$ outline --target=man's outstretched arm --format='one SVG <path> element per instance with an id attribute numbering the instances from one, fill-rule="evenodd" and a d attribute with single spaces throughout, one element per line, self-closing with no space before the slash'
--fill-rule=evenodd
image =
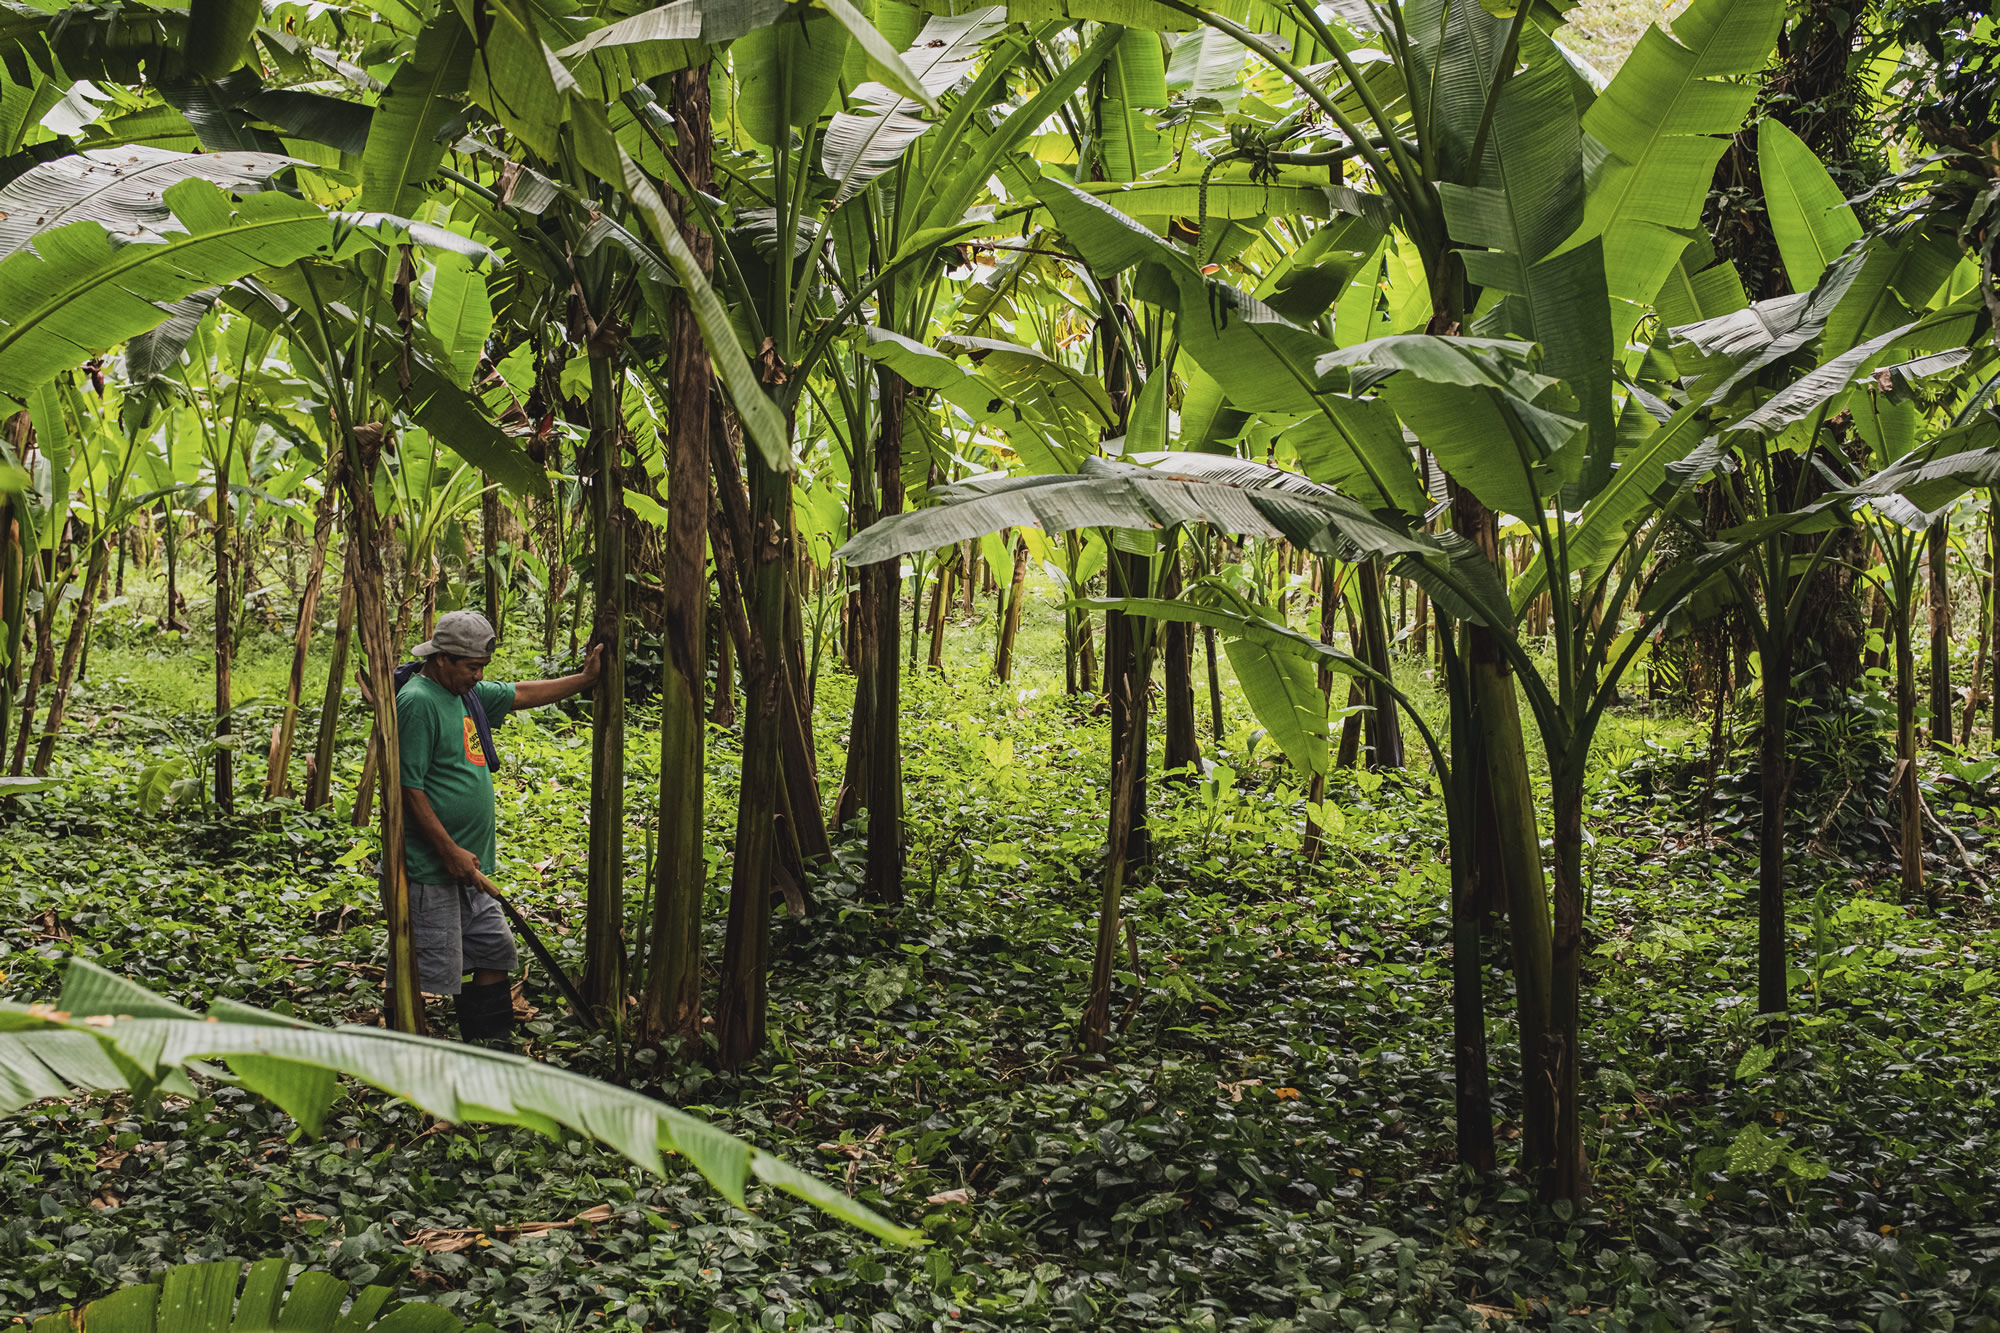
<path id="1" fill-rule="evenodd" d="M 602 674 L 605 646 L 600 644 L 591 649 L 580 672 L 565 677 L 516 683 L 513 707 L 519 709 L 539 707 L 558 702 L 593 688 Z"/>

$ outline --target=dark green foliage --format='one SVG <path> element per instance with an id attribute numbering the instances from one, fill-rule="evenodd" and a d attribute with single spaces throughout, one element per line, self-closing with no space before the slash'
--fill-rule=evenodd
<path id="1" fill-rule="evenodd" d="M 773 930 L 772 1054 L 737 1078 L 611 1056 L 607 1038 L 579 1035 L 533 970 L 526 1037 L 543 1057 L 654 1092 L 850 1187 L 936 1244 L 897 1254 L 763 1190 L 757 1218 L 731 1211 L 691 1175 L 662 1185 L 596 1149 L 510 1130 L 449 1129 L 371 1093 L 337 1109 L 323 1141 L 224 1085 L 192 1103 L 51 1105 L 0 1128 L 0 1308 L 40 1313 L 141 1279 L 170 1261 L 284 1254 L 353 1281 L 384 1281 L 500 1328 L 847 1327 L 1479 1329 L 1482 1309 L 1540 1327 L 1670 1329 L 1995 1326 L 2000 1236 L 1992 1231 L 2000 1148 L 1992 1134 L 2000 954 L 1984 934 L 1905 916 L 1866 843 L 1803 874 L 1792 1035 L 1767 1047 L 1752 1004 L 1754 831 L 1725 782 L 1711 849 L 1688 840 L 1700 789 L 1644 784 L 1629 758 L 1686 734 L 1685 724 L 1619 721 L 1591 813 L 1588 1056 L 1600 1197 L 1582 1217 L 1541 1210 L 1511 1176 L 1511 1086 L 1502 1082 L 1502 1178 L 1476 1183 L 1453 1168 L 1442 814 L 1424 776 L 1335 775 L 1328 852 L 1315 870 L 1299 854 L 1300 794 L 1270 747 L 1246 727 L 1214 752 L 1224 770 L 1155 804 L 1156 865 L 1130 894 L 1142 973 L 1120 976 L 1113 1020 L 1138 999 L 1110 1066 L 1077 1057 L 1066 1037 L 1088 980 L 1092 883 L 1102 848 L 1102 721 L 1074 716 L 1055 691 L 980 686 L 968 675 L 948 686 L 912 678 L 908 735 L 913 895 L 900 916 L 862 901 L 858 842 L 817 889 L 817 916 Z M 187 1002 L 229 995 L 326 1021 L 373 1014 L 380 944 L 370 879 L 346 823 L 271 804 L 212 823 L 187 806 L 144 817 L 128 791 L 152 741 L 115 732 L 108 710 L 134 687 L 102 683 L 80 716 L 97 740 L 71 749 L 66 791 L 13 803 L 0 894 L 0 970 L 12 995 L 50 995 L 59 958 L 88 956 Z M 518 717 L 504 733 L 502 883 L 577 962 L 586 746 L 570 722 L 548 713 Z M 711 884 L 721 894 L 736 742 L 712 735 Z M 1972 849 L 2000 799 L 1984 783 L 1931 797 Z M 818 716 L 843 719 L 847 677 L 827 671 Z M 648 790 L 655 745 L 634 735 L 633 789 Z M 1028 680 L 1048 679 L 1044 627 L 1026 645 Z M 1504 1049 L 1507 978 L 1496 970 L 1493 1046 Z M 358 760 L 358 733 L 343 745 L 343 791 Z"/>

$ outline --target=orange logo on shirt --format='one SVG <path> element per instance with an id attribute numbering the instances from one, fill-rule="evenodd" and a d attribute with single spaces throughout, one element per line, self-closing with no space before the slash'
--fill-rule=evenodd
<path id="1" fill-rule="evenodd" d="M 470 717 L 463 718 L 463 737 L 466 762 L 482 767 L 487 766 L 483 748 L 479 742 L 476 726 Z"/>

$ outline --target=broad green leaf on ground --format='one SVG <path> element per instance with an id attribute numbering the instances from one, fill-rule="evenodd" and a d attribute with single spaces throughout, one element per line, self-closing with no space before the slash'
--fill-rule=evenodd
<path id="1" fill-rule="evenodd" d="M 106 1333 L 247 1333 L 253 1329 L 282 1329 L 290 1333 L 495 1333 L 490 1324 L 477 1324 L 468 1331 L 455 1314 L 424 1302 L 402 1302 L 384 1315 L 394 1293 L 393 1287 L 372 1284 L 357 1291 L 330 1273 L 308 1269 L 292 1274 L 290 1260 L 272 1257 L 246 1265 L 234 1260 L 178 1265 L 166 1269 L 155 1282 L 125 1288 L 75 1309 L 50 1315 L 34 1322 L 33 1333 L 72 1333 L 80 1328 Z"/>
<path id="2" fill-rule="evenodd" d="M 450 1122 L 518 1124 L 552 1136 L 564 1128 L 585 1135 L 656 1175 L 664 1173 L 662 1151 L 680 1153 L 735 1206 L 746 1207 L 745 1188 L 754 1178 L 882 1239 L 907 1245 L 918 1237 L 841 1192 L 697 1118 L 650 1098 L 518 1056 L 370 1027 L 322 1028 L 264 1013 L 253 1023 L 240 1005 L 202 1017 L 164 1007 L 143 988 L 80 960 L 73 960 L 57 1006 L 0 1001 L 0 1109 L 14 1110 L 34 1100 L 71 1095 L 76 1088 L 144 1090 L 197 1061 L 229 1060 L 242 1086 L 277 1103 L 315 1134 L 337 1090 L 326 1071 L 355 1078 Z"/>

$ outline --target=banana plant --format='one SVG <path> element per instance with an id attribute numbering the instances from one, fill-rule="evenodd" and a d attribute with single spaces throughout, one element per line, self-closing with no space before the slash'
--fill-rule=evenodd
<path id="1" fill-rule="evenodd" d="M 69 492 L 83 495 L 86 504 L 74 508 L 79 517 L 88 514 L 89 537 L 75 559 L 84 574 L 49 701 L 46 720 L 36 746 L 31 772 L 36 778 L 47 776 L 64 719 L 67 699 L 85 651 L 109 561 L 111 544 L 139 503 L 127 497 L 127 487 L 141 449 L 142 426 L 149 410 L 143 400 L 121 403 L 117 395 L 89 394 L 66 382 L 58 387 L 54 396 L 60 403 L 61 418 L 40 417 L 43 427 L 68 435 L 73 468 Z M 54 608 L 45 600 L 45 616 Z"/>
<path id="2" fill-rule="evenodd" d="M 1681 262 L 1679 308 L 1705 317 L 1672 329 L 1668 357 L 1680 378 L 1666 396 L 1704 396 L 1721 428 L 1713 445 L 1685 461 L 1705 473 L 1730 460 L 1717 479 L 1737 531 L 1759 533 L 1742 562 L 1720 571 L 1744 611 L 1760 661 L 1762 724 L 1758 1009 L 1776 1015 L 1789 1008 L 1785 875 L 1786 743 L 1793 686 L 1795 642 L 1813 597 L 1816 578 L 1851 526 L 1820 523 L 1819 491 L 1858 480 L 1847 459 L 1850 432 L 1869 442 L 1871 472 L 1885 468 L 1916 446 L 1919 385 L 1930 376 L 1967 367 L 1977 299 L 1948 282 L 1956 255 L 1956 240 L 1916 221 L 1867 237 L 1822 164 L 1788 129 L 1770 119 L 1759 128 L 1759 153 L 1775 238 L 1795 294 L 1747 305 L 1733 274 Z M 1892 519 L 1876 505 L 1863 507 L 1889 557 L 1888 594 L 1897 614 L 1899 749 L 1905 761 L 1903 859 L 1906 896 L 1919 896 L 1922 876 L 1914 763 L 1914 689 L 1906 622 L 1916 577 L 1914 541 L 1898 521 L 1912 512 L 1900 502 Z"/>

